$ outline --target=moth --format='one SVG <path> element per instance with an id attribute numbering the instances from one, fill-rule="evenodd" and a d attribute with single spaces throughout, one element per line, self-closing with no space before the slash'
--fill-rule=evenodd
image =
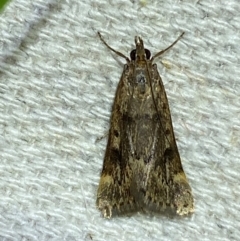
<path id="1" fill-rule="evenodd" d="M 178 39 L 167 48 L 159 52 L 152 57 L 150 51 L 144 48 L 143 40 L 139 37 L 135 36 L 135 42 L 136 48 L 130 52 L 130 60 L 128 57 L 109 46 L 98 31 L 99 38 L 108 48 L 119 56 L 124 58 L 127 62 L 124 66 L 122 75 L 118 85 L 112 111 L 109 135 L 100 181 L 97 193 L 97 198 L 96 205 L 105 218 L 111 218 L 113 214 L 119 214 L 141 210 L 145 210 L 159 212 L 168 210 L 177 214 L 182 215 L 188 214 L 194 211 L 194 202 L 191 189 L 182 166 L 173 130 L 169 106 L 162 80 L 158 72 L 156 64 L 153 64 L 154 59 L 162 54 L 175 45 L 184 33 L 181 34 Z"/>

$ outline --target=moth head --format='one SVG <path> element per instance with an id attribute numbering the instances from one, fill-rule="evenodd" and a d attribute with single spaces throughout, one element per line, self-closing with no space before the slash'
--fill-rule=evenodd
<path id="1" fill-rule="evenodd" d="M 140 37 L 136 36 L 135 39 L 136 49 L 133 49 L 130 54 L 130 55 L 131 60 L 137 60 L 150 59 L 151 55 L 151 52 L 147 49 L 144 48 L 144 44 L 142 39 Z"/>

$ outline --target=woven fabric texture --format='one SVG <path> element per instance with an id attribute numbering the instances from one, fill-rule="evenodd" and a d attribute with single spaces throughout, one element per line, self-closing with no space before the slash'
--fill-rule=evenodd
<path id="1" fill-rule="evenodd" d="M 240 0 L 201 0 L 189 1 L 170 0 L 166 1 L 108 0 L 81 1 L 39 0 L 34 1 L 12 0 L 0 15 L 1 42 L 0 47 L 0 240 L 32 240 L 53 241 L 97 240 L 101 241 L 190 240 L 208 241 L 240 240 L 240 58 Z M 185 35 L 174 47 L 156 60 L 168 96 L 175 133 L 184 168 L 193 191 L 196 212 L 190 217 L 170 217 L 163 215 L 139 213 L 129 216 L 116 217 L 110 220 L 103 219 L 95 206 L 96 194 L 105 151 L 112 103 L 125 61 L 108 50 L 97 37 L 97 30 L 101 32 L 106 41 L 114 48 L 127 55 L 134 47 L 134 36 L 138 35 L 142 37 L 146 46 L 153 54 L 169 46 L 184 31 Z"/>

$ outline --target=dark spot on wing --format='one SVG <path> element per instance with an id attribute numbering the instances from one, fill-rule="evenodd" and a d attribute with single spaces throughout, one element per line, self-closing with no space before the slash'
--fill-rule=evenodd
<path id="1" fill-rule="evenodd" d="M 169 135 L 170 134 L 170 130 L 168 129 L 166 129 L 165 132 L 166 135 Z"/>
<path id="2" fill-rule="evenodd" d="M 114 130 L 114 135 L 115 137 L 119 137 L 119 132 L 116 130 Z"/>
<path id="3" fill-rule="evenodd" d="M 166 150 L 164 152 L 164 157 L 167 159 L 172 159 L 174 155 L 173 154 L 173 150 L 170 148 L 166 148 Z"/>

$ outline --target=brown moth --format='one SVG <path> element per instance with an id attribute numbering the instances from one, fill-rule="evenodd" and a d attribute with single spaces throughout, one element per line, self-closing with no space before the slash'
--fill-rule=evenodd
<path id="1" fill-rule="evenodd" d="M 112 214 L 142 210 L 158 211 L 171 210 L 175 213 L 182 215 L 188 214 L 194 211 L 194 202 L 190 186 L 184 173 L 174 135 L 169 107 L 167 98 L 161 78 L 157 70 L 157 65 L 153 63 L 154 59 L 162 54 L 176 44 L 178 40 L 182 37 L 184 33 L 172 44 L 167 48 L 157 53 L 155 56 L 151 57 L 150 51 L 144 48 L 143 40 L 139 37 L 135 37 L 136 49 L 132 50 L 130 54 L 130 59 L 123 54 L 113 49 L 105 42 L 100 33 L 98 33 L 101 40 L 107 47 L 118 55 L 126 59 L 127 63 L 124 66 L 123 72 L 117 90 L 114 103 L 112 109 L 111 124 L 106 152 L 98 190 L 96 203 L 105 218 L 111 218 Z"/>

